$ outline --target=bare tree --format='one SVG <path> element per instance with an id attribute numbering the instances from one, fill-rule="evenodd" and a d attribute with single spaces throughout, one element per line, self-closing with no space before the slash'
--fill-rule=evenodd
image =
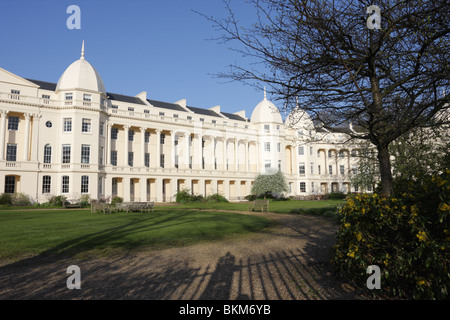
<path id="1" fill-rule="evenodd" d="M 312 119 L 328 129 L 350 122 L 364 129 L 365 133 L 353 137 L 368 140 L 376 147 L 383 195 L 394 195 L 389 148 L 390 143 L 413 128 L 438 125 L 443 122 L 449 122 L 449 97 L 441 93 L 449 88 L 449 58 L 450 52 L 448 14 L 450 10 L 449 2 L 445 0 L 381 0 L 371 1 L 357 0 L 337 1 L 309 0 L 251 0 L 257 14 L 256 21 L 248 27 L 241 26 L 229 1 L 225 3 L 227 10 L 227 18 L 205 17 L 217 27 L 220 33 L 219 40 L 232 43 L 232 48 L 245 57 L 250 63 L 246 65 L 231 64 L 229 73 L 223 73 L 218 76 L 247 83 L 255 86 L 268 85 L 272 94 L 288 109 L 295 107 L 297 98 L 300 106 L 309 113 Z"/>

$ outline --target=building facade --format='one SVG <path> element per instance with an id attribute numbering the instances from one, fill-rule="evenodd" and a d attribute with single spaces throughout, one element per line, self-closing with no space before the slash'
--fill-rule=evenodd
<path id="1" fill-rule="evenodd" d="M 76 199 L 87 193 L 91 199 L 110 198 L 117 195 L 129 201 L 173 202 L 176 191 L 188 188 L 192 193 L 205 195 L 219 193 L 231 200 L 239 200 L 251 193 L 251 186 L 257 174 L 280 170 L 285 174 L 289 187 L 288 196 L 297 196 L 323 194 L 333 191 L 355 191 L 350 182 L 350 175 L 356 171 L 355 147 L 344 133 L 317 130 L 307 113 L 297 108 L 283 121 L 279 111 L 266 97 L 256 105 L 249 119 L 244 111 L 233 113 L 222 112 L 220 106 L 204 109 L 188 106 L 186 100 L 169 103 L 149 99 L 145 91 L 133 97 L 106 92 L 101 76 L 85 58 L 83 49 L 81 58 L 70 65 L 56 83 L 26 79 L 0 68 L 0 193 L 24 192 L 37 202 L 45 202 L 53 195 L 64 195 L 69 199 Z"/>

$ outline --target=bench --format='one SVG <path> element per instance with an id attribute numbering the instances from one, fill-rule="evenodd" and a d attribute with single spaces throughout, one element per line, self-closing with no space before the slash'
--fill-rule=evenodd
<path id="1" fill-rule="evenodd" d="M 65 200 L 67 201 L 63 201 L 63 208 L 67 209 L 68 208 L 81 208 L 82 206 L 81 207 L 81 202 L 77 202 L 68 200 L 69 201 Z"/>
<path id="2" fill-rule="evenodd" d="M 269 204 L 269 200 L 261 200 L 259 199 L 249 203 L 248 207 L 248 211 L 255 211 L 268 212 Z"/>

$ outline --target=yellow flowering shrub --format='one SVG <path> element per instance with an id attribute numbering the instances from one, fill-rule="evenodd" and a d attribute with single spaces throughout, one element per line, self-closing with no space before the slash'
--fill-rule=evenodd
<path id="1" fill-rule="evenodd" d="M 449 299 L 450 284 L 450 169 L 439 176 L 425 177 L 412 188 L 408 184 L 396 189 L 396 197 L 387 197 L 377 194 L 358 194 L 349 198 L 339 212 L 339 228 L 332 258 L 332 262 L 338 273 L 364 287 L 368 276 L 366 272 L 367 266 L 378 265 L 381 271 L 381 290 L 370 290 L 375 294 L 380 293 L 395 296 L 420 299 Z"/>

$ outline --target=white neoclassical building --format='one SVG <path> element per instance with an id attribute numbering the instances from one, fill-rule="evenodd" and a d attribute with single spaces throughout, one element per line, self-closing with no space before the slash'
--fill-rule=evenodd
<path id="1" fill-rule="evenodd" d="M 81 58 L 70 65 L 56 83 L 26 79 L 0 68 L 0 193 L 22 192 L 39 202 L 46 202 L 51 195 L 64 195 L 69 199 L 77 199 L 83 194 L 89 194 L 92 199 L 106 198 L 118 195 L 126 201 L 171 201 L 178 190 L 189 189 L 192 193 L 206 195 L 218 192 L 231 200 L 242 199 L 249 194 L 256 175 L 278 168 L 286 175 L 290 190 L 288 196 L 323 194 L 333 191 L 356 191 L 350 184 L 349 176 L 355 169 L 354 147 L 348 143 L 345 133 L 317 130 L 307 114 L 299 109 L 289 115 L 284 122 L 278 110 L 265 96 L 256 106 L 248 119 L 244 112 L 226 113 L 218 105 L 207 110 L 189 106 L 185 99 L 172 103 L 151 100 L 144 91 L 135 96 L 128 96 L 107 92 L 100 75 L 85 58 L 83 48 Z"/>

